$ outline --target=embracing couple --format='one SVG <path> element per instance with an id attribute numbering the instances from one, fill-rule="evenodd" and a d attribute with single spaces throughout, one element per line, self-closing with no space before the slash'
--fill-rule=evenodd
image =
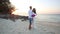
<path id="1" fill-rule="evenodd" d="M 28 7 L 31 9 L 28 11 L 29 17 L 28 15 L 29 19 L 29 30 L 31 30 L 32 26 L 34 23 L 33 24 L 34 20 L 34 19 L 36 15 L 36 9 L 34 7 L 32 10 L 32 6 Z"/>

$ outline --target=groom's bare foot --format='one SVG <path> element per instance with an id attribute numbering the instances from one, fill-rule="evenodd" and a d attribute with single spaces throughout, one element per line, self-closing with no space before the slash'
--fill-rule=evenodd
<path id="1" fill-rule="evenodd" d="M 29 30 L 31 30 L 31 25 L 29 25 Z"/>

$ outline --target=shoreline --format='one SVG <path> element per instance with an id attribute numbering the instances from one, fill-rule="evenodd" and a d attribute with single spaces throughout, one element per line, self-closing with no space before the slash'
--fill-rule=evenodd
<path id="1" fill-rule="evenodd" d="M 31 30 L 28 29 L 29 22 L 27 21 L 22 21 L 19 19 L 15 21 L 17 22 L 14 22 L 10 20 L 0 19 L 0 33 L 4 34 L 2 33 L 7 34 L 60 34 L 60 26 L 57 26 L 51 23 L 51 24 L 47 22 L 40 22 L 36 23 L 37 28 L 35 29 L 31 28 L 33 29 Z"/>

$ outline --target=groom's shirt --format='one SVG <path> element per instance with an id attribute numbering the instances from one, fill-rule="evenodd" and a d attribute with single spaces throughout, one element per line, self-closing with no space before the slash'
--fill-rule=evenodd
<path id="1" fill-rule="evenodd" d="M 32 10 L 29 10 L 28 12 L 29 16 L 27 17 L 32 18 L 32 14 L 33 14 Z"/>

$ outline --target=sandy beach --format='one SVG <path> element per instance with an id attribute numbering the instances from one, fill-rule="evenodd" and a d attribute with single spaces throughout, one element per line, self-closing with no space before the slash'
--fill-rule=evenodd
<path id="1" fill-rule="evenodd" d="M 0 34 L 60 34 L 60 24 L 52 23 L 51 23 L 40 21 L 36 23 L 37 28 L 32 28 L 30 31 L 28 28 L 29 23 L 27 19 L 27 21 L 22 21 L 19 19 L 15 21 L 17 22 L 14 22 L 8 19 L 8 20 L 0 18 Z"/>

